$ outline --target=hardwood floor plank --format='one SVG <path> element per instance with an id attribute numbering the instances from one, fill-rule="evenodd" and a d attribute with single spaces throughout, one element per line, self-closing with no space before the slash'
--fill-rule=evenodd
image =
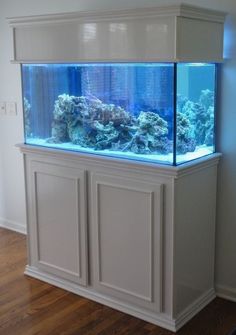
<path id="1" fill-rule="evenodd" d="M 56 304 L 52 304 L 49 309 L 45 310 L 42 314 L 35 317 L 31 323 L 31 328 L 29 328 L 27 322 L 21 330 L 22 334 L 28 335 L 33 335 L 40 334 L 42 331 L 44 335 L 51 334 L 55 333 L 56 335 L 55 328 L 62 322 L 64 328 L 65 326 L 64 319 L 71 313 L 72 313 L 74 309 L 83 307 L 86 302 L 82 300 L 74 299 L 69 299 L 70 303 L 67 296 L 67 299 L 60 299 Z M 60 332 L 57 333 L 60 334 Z M 68 329 L 68 324 L 67 327 Z"/>
<path id="2" fill-rule="evenodd" d="M 26 263 L 26 238 L 24 235 L 0 228 L 0 335 L 171 335 L 174 333 L 143 321 L 84 298 L 78 296 L 35 279 L 28 277 L 23 274 Z M 231 302 L 220 299 L 216 299 L 176 334 L 180 335 L 227 335 L 236 325 L 236 303 Z"/>
<path id="3" fill-rule="evenodd" d="M 91 309 L 91 304 L 88 311 L 86 312 L 88 305 L 84 305 L 85 312 L 83 313 L 77 313 L 70 315 L 69 314 L 66 318 L 66 322 L 71 325 L 70 329 L 67 329 L 65 333 L 64 328 L 64 324 L 60 324 L 56 329 L 55 327 L 55 332 L 61 334 L 65 334 L 70 335 L 77 334 L 79 328 L 79 334 L 82 335 L 87 335 L 91 330 L 94 334 L 94 332 L 96 328 L 96 331 L 100 324 L 104 319 L 108 320 L 112 315 L 113 314 L 111 310 L 107 307 L 99 304 L 94 304 Z"/>

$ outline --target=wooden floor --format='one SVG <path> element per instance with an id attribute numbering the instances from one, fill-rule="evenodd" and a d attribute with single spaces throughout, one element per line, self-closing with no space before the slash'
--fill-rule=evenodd
<path id="1" fill-rule="evenodd" d="M 96 334 L 105 335 L 171 335 L 173 333 L 102 305 L 91 301 L 34 279 L 24 276 L 23 273 L 26 262 L 26 243 L 25 236 L 0 228 L 0 335 L 74 335 L 92 335 Z M 221 299 L 216 299 L 183 328 L 177 333 L 180 335 L 227 335 L 230 330 L 236 326 L 236 303 L 225 301 Z"/>

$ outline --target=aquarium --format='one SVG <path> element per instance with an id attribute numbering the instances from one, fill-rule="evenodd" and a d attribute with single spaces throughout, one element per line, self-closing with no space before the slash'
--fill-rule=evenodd
<path id="1" fill-rule="evenodd" d="M 214 152 L 215 134 L 215 91 L 216 65 L 208 63 L 101 63 L 81 64 L 22 64 L 23 99 L 25 134 L 25 143 L 35 145 L 66 150 L 78 151 L 84 153 L 173 165 L 181 164 Z"/>

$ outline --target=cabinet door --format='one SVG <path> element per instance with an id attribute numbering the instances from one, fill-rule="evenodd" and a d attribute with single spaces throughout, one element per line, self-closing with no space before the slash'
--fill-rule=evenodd
<path id="1" fill-rule="evenodd" d="M 32 199 L 27 200 L 32 202 L 32 216 L 29 223 L 30 230 L 34 235 L 34 240 L 35 266 L 44 271 L 83 285 L 87 285 L 87 231 L 86 208 L 86 197 L 85 182 L 86 174 L 83 170 L 67 167 L 59 166 L 55 164 L 32 161 L 31 164 L 31 181 L 30 179 Z"/>
<path id="2" fill-rule="evenodd" d="M 162 270 L 161 258 L 162 250 L 162 239 L 161 235 L 162 219 L 162 211 L 163 185 L 158 183 L 152 184 L 148 182 L 93 173 L 91 183 L 92 211 L 93 258 L 94 266 L 93 283 L 97 291 L 133 305 L 147 308 L 156 312 L 161 312 Z"/>

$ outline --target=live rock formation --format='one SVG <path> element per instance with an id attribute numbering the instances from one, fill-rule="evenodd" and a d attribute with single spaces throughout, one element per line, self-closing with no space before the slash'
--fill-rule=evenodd
<path id="1" fill-rule="evenodd" d="M 137 118 L 133 116 L 121 107 L 113 104 L 106 104 L 96 98 L 71 96 L 64 94 L 59 96 L 55 103 L 53 115 L 52 136 L 47 142 L 58 143 L 71 142 L 82 147 L 92 148 L 96 150 L 102 150 L 109 149 L 123 151 L 130 151 L 139 154 L 158 153 L 167 153 L 171 151 L 171 143 L 168 137 L 168 123 L 156 113 L 150 112 L 141 112 Z"/>
<path id="2" fill-rule="evenodd" d="M 198 102 L 194 102 L 189 100 L 185 97 L 181 96 L 178 96 L 178 114 L 181 113 L 185 116 L 190 123 L 193 131 L 192 135 L 196 142 L 196 145 L 206 145 L 208 146 L 213 145 L 214 129 L 214 92 L 211 91 L 207 89 L 202 91 Z"/>
<path id="3" fill-rule="evenodd" d="M 65 94 L 59 96 L 55 102 L 53 114 L 52 136 L 47 142 L 56 143 L 61 143 L 70 142 L 79 146 L 96 150 L 110 150 L 126 152 L 132 152 L 136 154 L 167 154 L 173 151 L 173 141 L 170 127 L 167 121 L 162 118 L 157 112 L 149 111 L 141 111 L 135 116 L 125 110 L 121 107 L 113 104 L 107 104 L 92 96 L 72 96 Z M 198 102 L 193 102 L 182 96 L 178 96 L 177 103 L 177 123 L 176 146 L 178 154 L 183 154 L 195 151 L 197 145 L 212 145 L 214 133 L 214 94 L 209 90 L 203 90 Z M 30 106 L 25 100 L 26 115 L 29 114 Z"/>

